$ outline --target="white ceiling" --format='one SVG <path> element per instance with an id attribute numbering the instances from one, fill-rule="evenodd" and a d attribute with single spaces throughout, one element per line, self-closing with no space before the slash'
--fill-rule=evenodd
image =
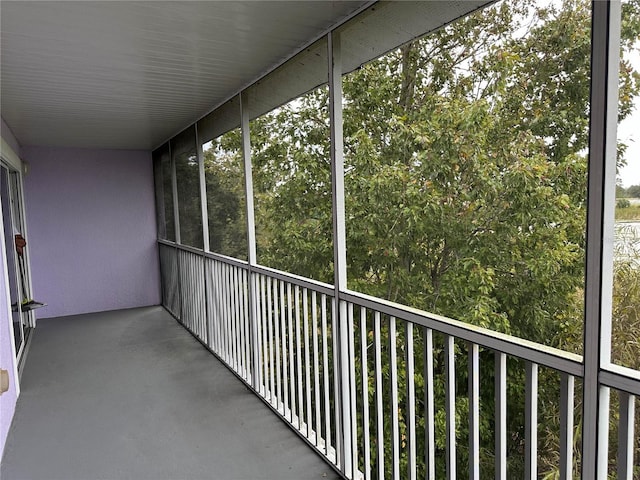
<path id="1" fill-rule="evenodd" d="M 2 1 L 0 5 L 1 29 L 1 66 L 0 103 L 2 116 L 22 145 L 142 149 L 151 149 L 205 114 L 222 101 L 267 71 L 368 1 L 230 1 L 186 2 L 138 1 L 128 2 L 106 1 Z"/>

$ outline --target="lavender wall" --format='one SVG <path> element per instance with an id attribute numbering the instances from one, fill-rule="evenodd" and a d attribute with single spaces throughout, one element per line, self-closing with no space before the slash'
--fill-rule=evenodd
<path id="1" fill-rule="evenodd" d="M 36 299 L 48 303 L 48 307 L 38 310 L 38 318 L 52 317 L 160 304 L 159 273 L 151 153 L 141 151 L 134 151 L 23 147 L 22 158 L 30 164 L 30 172 L 24 179 L 28 242 L 32 272 L 33 291 Z"/>
<path id="2" fill-rule="evenodd" d="M 9 390 L 0 396 L 0 458 L 1 460 L 8 432 L 14 413 L 17 399 L 16 380 L 14 376 L 15 360 L 12 346 L 13 338 L 10 327 L 12 321 L 10 311 L 8 297 L 9 295 L 6 262 L 4 235 L 0 233 L 0 368 L 9 371 L 10 383 Z M 0 133 L 2 137 L 18 156 L 20 154 L 20 145 L 3 119 L 0 118 Z"/>

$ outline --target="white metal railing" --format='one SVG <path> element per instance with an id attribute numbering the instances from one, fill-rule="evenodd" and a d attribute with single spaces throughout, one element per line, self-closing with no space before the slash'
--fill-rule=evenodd
<path id="1" fill-rule="evenodd" d="M 493 463 L 496 479 L 513 478 L 508 456 L 514 436 L 523 435 L 522 465 L 528 479 L 538 478 L 539 416 L 539 388 L 557 388 L 558 429 L 557 478 L 571 479 L 581 475 L 579 452 L 579 397 L 575 396 L 584 379 L 582 357 L 354 292 L 336 293 L 332 286 L 263 267 L 250 267 L 244 262 L 160 241 L 163 303 L 189 331 L 221 359 L 346 478 L 408 478 L 480 478 L 480 464 Z M 617 429 L 617 462 L 607 467 L 620 478 L 634 480 L 640 473 L 634 454 L 640 443 L 634 426 L 636 398 L 640 393 L 640 372 L 613 366 L 601 371 L 601 389 L 617 391 L 610 428 Z M 517 433 L 507 422 L 507 409 L 522 408 L 524 421 Z M 524 388 L 524 405 L 511 405 L 509 388 L 520 380 Z M 481 424 L 492 426 L 494 451 L 488 453 L 481 443 Z M 514 370 L 510 365 L 519 365 L 524 378 L 507 380 Z"/>

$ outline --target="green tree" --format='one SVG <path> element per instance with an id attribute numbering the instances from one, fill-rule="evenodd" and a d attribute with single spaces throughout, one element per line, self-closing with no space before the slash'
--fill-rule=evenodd
<path id="1" fill-rule="evenodd" d="M 580 352 L 581 343 L 586 187 L 586 150 L 588 146 L 590 75 L 590 4 L 585 0 L 568 0 L 543 7 L 535 0 L 499 3 L 399 48 L 343 77 L 348 281 L 352 289 L 545 344 Z M 327 89 L 323 86 L 251 122 L 259 261 L 270 266 L 327 282 L 333 278 Z M 621 69 L 620 120 L 629 114 L 640 87 L 640 79 L 624 56 L 637 39 L 640 1 L 626 2 Z M 540 382 L 541 420 L 546 437 L 542 457 L 553 458 L 552 408 L 559 398 L 557 381 Z M 511 434 L 509 446 L 510 476 L 522 476 L 523 412 L 516 407 L 508 412 Z M 509 394 L 515 405 L 523 404 L 523 365 L 512 361 Z M 483 475 L 492 475 L 492 422 L 482 425 Z M 457 378 L 459 419 L 465 417 L 466 373 Z M 443 344 L 437 341 L 435 364 L 438 391 L 442 391 Z M 481 410 L 493 411 L 493 387 L 482 387 Z M 493 377 L 492 354 L 484 351 L 481 364 L 483 378 Z M 444 418 L 436 418 L 438 449 L 443 449 Z M 465 445 L 467 435 L 465 421 L 458 426 L 459 444 Z M 466 346 L 457 344 L 457 359 L 465 359 Z M 421 373 L 415 373 L 418 387 L 425 385 Z M 464 450 L 461 446 L 460 467 L 466 468 Z M 406 366 L 400 358 L 400 381 Z M 416 336 L 416 350 L 420 351 L 422 339 Z M 546 473 L 554 474 L 551 460 Z M 406 340 L 399 334 L 399 347 Z"/>

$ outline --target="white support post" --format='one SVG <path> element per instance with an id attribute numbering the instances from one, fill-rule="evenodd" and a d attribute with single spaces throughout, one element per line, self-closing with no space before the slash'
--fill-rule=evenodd
<path id="1" fill-rule="evenodd" d="M 171 140 L 168 143 L 169 148 L 170 164 L 171 174 L 172 196 L 174 215 L 175 243 L 180 245 L 181 241 L 180 228 L 178 199 L 177 186 L 177 180 L 175 160 L 172 151 Z"/>
<path id="2" fill-rule="evenodd" d="M 250 135 L 250 127 L 248 113 L 245 105 L 246 99 L 244 94 L 240 94 L 240 105 L 241 127 L 244 167 L 245 185 L 246 211 L 247 241 L 248 279 L 249 284 L 248 292 L 249 296 L 248 300 L 250 321 L 251 355 L 252 385 L 257 391 L 259 388 L 259 360 L 257 318 L 257 296 L 256 285 L 252 268 L 257 263 L 256 250 L 255 221 L 251 154 Z"/>
<path id="3" fill-rule="evenodd" d="M 199 169 L 199 178 L 202 222 L 203 246 L 203 251 L 206 252 L 210 250 L 209 238 L 208 211 L 205 173 L 203 152 L 198 130 L 197 122 L 194 126 L 195 132 L 196 152 Z M 209 327 L 210 323 L 207 317 L 208 308 L 207 301 L 207 294 L 208 282 L 207 273 L 205 265 L 206 260 L 203 254 L 202 258 L 203 262 L 203 270 L 202 268 L 203 277 L 205 324 L 206 342 L 210 347 L 211 332 Z"/>
<path id="4" fill-rule="evenodd" d="M 254 196 L 251 155 L 250 128 L 248 112 L 246 106 L 246 94 L 243 93 L 240 97 L 241 130 L 242 134 L 242 145 L 244 165 L 245 185 L 246 209 L 247 245 L 247 250 L 248 262 L 250 266 L 255 266 L 257 262 L 256 249 L 255 219 L 254 208 Z"/>
<path id="5" fill-rule="evenodd" d="M 347 283 L 346 260 L 345 201 L 344 190 L 343 126 L 342 113 L 342 62 L 339 33 L 329 32 L 328 37 L 329 104 L 330 120 L 332 183 L 333 246 L 334 250 L 334 280 L 335 296 L 339 306 L 335 311 L 338 316 L 338 332 L 339 342 L 338 369 L 336 373 L 340 378 L 339 389 L 336 396 L 336 404 L 342 413 L 341 429 L 337 430 L 340 448 L 338 455 L 343 473 L 350 479 L 353 475 L 351 457 L 352 448 L 351 439 L 350 382 L 355 380 L 349 376 L 348 324 L 346 302 L 340 299 L 341 293 L 346 290 Z"/>
<path id="6" fill-rule="evenodd" d="M 584 363 L 583 404 L 582 479 L 607 479 L 609 389 L 601 386 L 599 380 L 600 369 L 610 362 L 611 344 L 611 319 L 613 272 L 613 249 L 616 160 L 616 143 L 621 7 L 619 0 L 592 1 L 590 133 L 588 172 L 587 232 L 585 294 Z"/>
<path id="7" fill-rule="evenodd" d="M 198 130 L 198 126 L 197 122 L 194 126 L 195 132 L 196 152 L 199 170 L 199 179 L 201 208 L 202 224 L 203 244 L 203 251 L 210 251 L 209 237 L 208 214 L 206 183 L 203 152 Z"/>
<path id="8" fill-rule="evenodd" d="M 172 197 L 174 216 L 175 245 L 181 244 L 179 213 L 178 205 L 177 180 L 175 160 L 172 151 L 171 141 L 168 142 L 171 174 Z M 178 248 L 175 249 L 176 268 L 177 290 L 178 306 L 176 314 L 180 322 L 182 322 L 183 314 L 182 288 L 180 278 L 181 267 Z"/>

